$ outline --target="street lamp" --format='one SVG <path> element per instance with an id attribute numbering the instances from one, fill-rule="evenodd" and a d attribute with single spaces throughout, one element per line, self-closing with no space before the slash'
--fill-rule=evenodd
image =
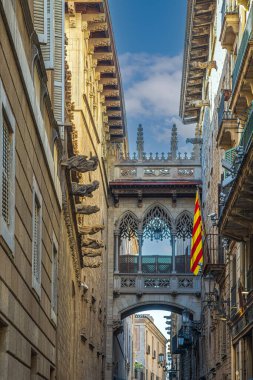
<path id="1" fill-rule="evenodd" d="M 164 354 L 162 353 L 161 352 L 158 356 L 158 364 L 161 364 L 162 365 L 164 361 Z"/>
<path id="2" fill-rule="evenodd" d="M 189 310 L 185 309 L 184 309 L 182 313 L 182 324 L 185 325 L 189 324 L 190 320 L 190 314 Z"/>

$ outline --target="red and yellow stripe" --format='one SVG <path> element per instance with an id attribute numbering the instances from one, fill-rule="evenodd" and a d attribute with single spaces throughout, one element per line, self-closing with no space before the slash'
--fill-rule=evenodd
<path id="1" fill-rule="evenodd" d="M 191 272 L 195 275 L 198 275 L 200 269 L 200 265 L 198 265 L 203 263 L 203 255 L 202 234 L 202 222 L 200 204 L 199 194 L 198 190 L 196 194 L 195 207 L 194 213 L 193 228 L 191 246 L 191 257 L 190 268 Z"/>

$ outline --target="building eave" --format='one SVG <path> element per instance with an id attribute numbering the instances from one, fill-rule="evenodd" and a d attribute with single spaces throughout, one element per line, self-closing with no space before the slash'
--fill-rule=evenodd
<path id="1" fill-rule="evenodd" d="M 197 68 L 192 66 L 192 62 L 207 62 L 209 57 L 209 45 L 210 25 L 212 24 L 216 2 L 215 0 L 188 0 L 187 16 L 186 21 L 185 41 L 184 52 L 182 76 L 179 114 L 182 119 L 184 124 L 194 123 L 199 121 L 200 113 L 200 108 L 191 104 L 192 101 L 202 101 L 202 94 L 203 82 L 206 74 L 206 70 Z"/>

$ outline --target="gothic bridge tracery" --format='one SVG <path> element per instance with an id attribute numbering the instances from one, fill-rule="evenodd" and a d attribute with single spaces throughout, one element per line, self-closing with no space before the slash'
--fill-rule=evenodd
<path id="1" fill-rule="evenodd" d="M 181 155 L 176 152 L 176 144 L 171 144 L 172 151 L 166 155 L 151 154 L 147 156 L 143 151 L 143 144 L 139 144 L 138 156 L 128 157 L 121 157 L 115 163 L 110 179 L 110 190 L 111 198 L 108 223 L 109 249 L 108 260 L 108 289 L 107 326 L 107 380 L 111 379 L 112 365 L 113 361 L 112 352 L 114 327 L 118 326 L 123 318 L 138 311 L 143 311 L 154 308 L 174 311 L 180 314 L 186 308 L 190 311 L 193 320 L 197 322 L 200 318 L 200 297 L 201 287 L 200 278 L 190 273 L 190 245 L 196 189 L 201 183 L 201 171 L 199 153 L 196 149 L 189 158 L 187 154 Z"/>

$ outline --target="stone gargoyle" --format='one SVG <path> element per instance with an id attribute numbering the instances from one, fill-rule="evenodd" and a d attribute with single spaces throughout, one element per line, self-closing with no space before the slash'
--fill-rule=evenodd
<path id="1" fill-rule="evenodd" d="M 100 211 L 100 208 L 95 205 L 93 206 L 89 205 L 85 205 L 79 204 L 80 205 L 76 205 L 76 213 L 88 215 L 90 215 L 94 213 L 98 213 L 96 212 Z"/>
<path id="2" fill-rule="evenodd" d="M 72 194 L 77 196 L 88 197 L 93 197 L 92 192 L 99 188 L 99 181 L 96 181 L 96 180 L 89 184 L 84 184 L 72 183 Z"/>
<path id="3" fill-rule="evenodd" d="M 103 241 L 88 237 L 86 237 L 86 238 L 82 240 L 82 247 L 85 247 L 95 249 L 103 248 L 104 247 L 104 243 Z"/>
<path id="4" fill-rule="evenodd" d="M 96 257 L 101 256 L 103 252 L 102 248 L 98 249 L 86 248 L 82 248 L 82 256 L 85 257 Z"/>
<path id="5" fill-rule="evenodd" d="M 62 166 L 66 166 L 69 170 L 75 170 L 79 172 L 84 173 L 89 171 L 93 171 L 97 169 L 99 161 L 97 156 L 93 156 L 88 159 L 88 156 L 82 155 L 77 155 L 69 158 L 65 161 L 62 162 Z"/>
<path id="6" fill-rule="evenodd" d="M 95 225 L 91 226 L 85 225 L 83 225 L 79 227 L 79 233 L 81 234 L 88 235 L 86 234 L 92 235 L 100 231 L 104 230 L 105 226 L 103 225 Z"/>

